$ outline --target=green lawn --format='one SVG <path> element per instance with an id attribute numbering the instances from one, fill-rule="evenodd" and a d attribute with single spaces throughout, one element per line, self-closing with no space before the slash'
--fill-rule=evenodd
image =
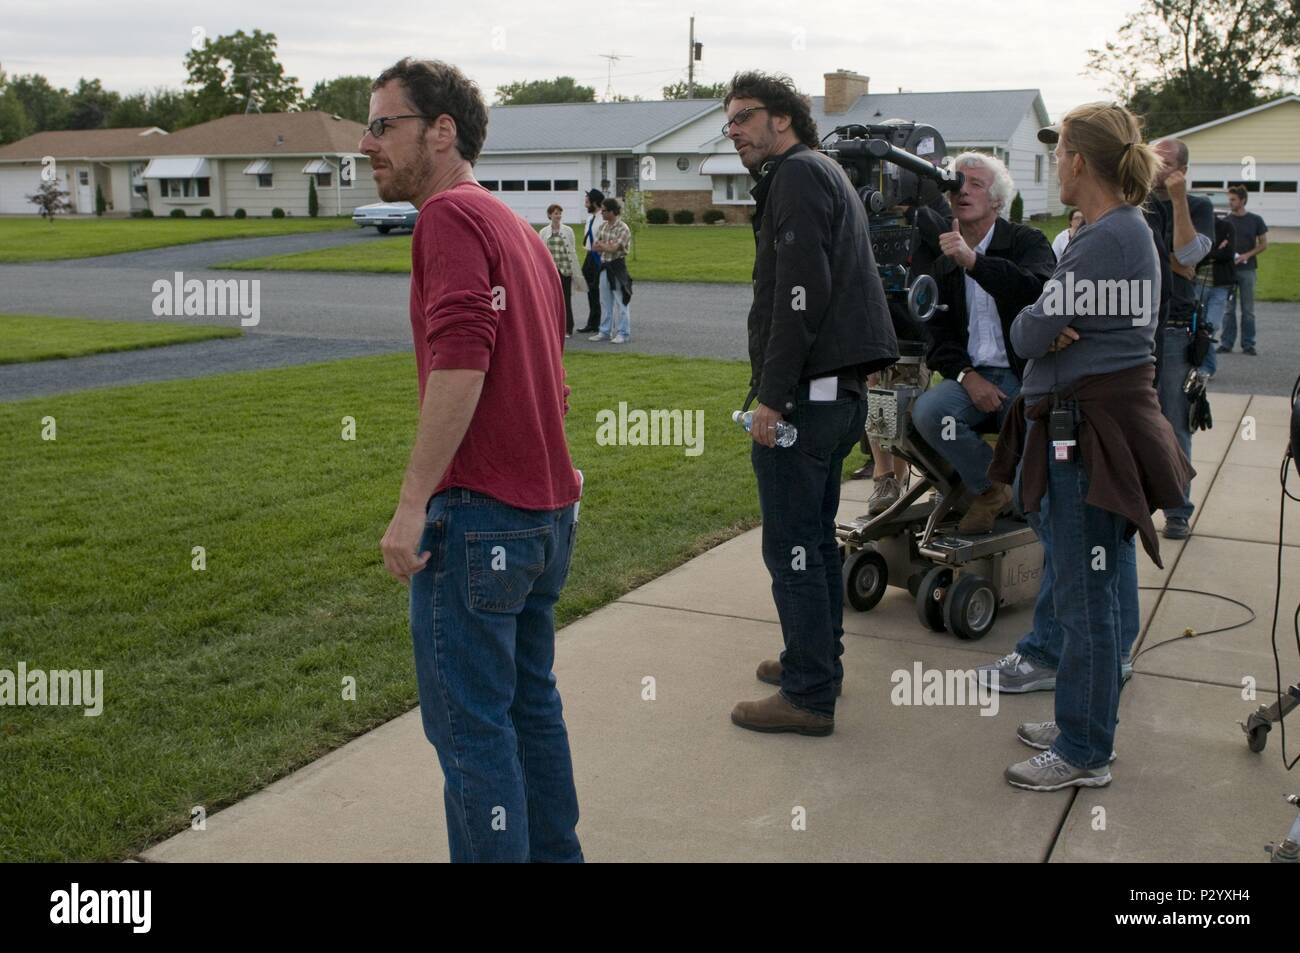
<path id="1" fill-rule="evenodd" d="M 52 222 L 38 218 L 0 218 L 0 262 L 22 262 L 87 257 L 133 251 L 218 239 L 243 238 L 350 228 L 355 227 L 349 216 L 328 218 L 244 219 L 222 218 L 88 219 L 56 218 Z"/>
<path id="2" fill-rule="evenodd" d="M 147 323 L 26 315 L 0 315 L 0 365 L 154 347 L 216 338 L 239 337 L 242 332 L 235 328 L 163 323 Z"/>
<path id="3" fill-rule="evenodd" d="M 186 826 L 192 806 L 203 805 L 209 814 L 417 704 L 406 618 L 406 591 L 383 571 L 377 546 L 392 511 L 417 416 L 415 368 L 409 356 L 383 356 L 311 366 L 93 391 L 0 405 L 0 472 L 5 474 L 5 513 L 0 525 L 0 669 L 103 669 L 104 709 L 98 718 L 64 707 L 0 707 L 0 860 L 116 860 Z M 744 397 L 749 370 L 741 363 L 611 354 L 573 354 L 566 359 L 572 392 L 568 429 L 573 457 L 587 478 L 578 548 L 557 619 L 569 622 L 758 521 L 747 437 L 728 418 Z M 631 407 L 702 409 L 707 420 L 703 455 L 687 458 L 680 447 L 599 447 L 595 441 L 597 410 Z M 356 442 L 339 439 L 343 416 L 356 418 Z M 206 547 L 207 571 L 190 568 L 194 546 Z M 343 677 L 356 677 L 356 701 L 341 698 Z M 45 417 L 55 419 L 57 440 L 41 440 Z"/>

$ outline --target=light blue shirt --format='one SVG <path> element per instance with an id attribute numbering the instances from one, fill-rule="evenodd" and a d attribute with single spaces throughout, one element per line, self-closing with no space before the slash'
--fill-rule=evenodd
<path id="1" fill-rule="evenodd" d="M 994 300 L 967 271 L 964 276 L 966 304 L 968 319 L 968 351 L 973 367 L 981 366 L 1006 368 L 1010 366 L 1001 327 L 1001 320 Z M 974 251 L 978 254 L 984 254 L 989 246 L 996 223 L 996 219 Z"/>

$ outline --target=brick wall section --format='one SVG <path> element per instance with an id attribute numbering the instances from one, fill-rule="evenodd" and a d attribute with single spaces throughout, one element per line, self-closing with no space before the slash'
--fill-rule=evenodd
<path id="1" fill-rule="evenodd" d="M 714 204 L 710 190 L 662 190 L 658 192 L 651 192 L 647 209 L 657 207 L 665 208 L 671 215 L 680 209 L 687 209 L 695 213 L 695 223 L 702 223 L 702 215 L 704 211 L 713 208 L 719 209 L 726 216 L 725 221 L 730 224 L 749 224 L 754 204 L 741 205 Z"/>

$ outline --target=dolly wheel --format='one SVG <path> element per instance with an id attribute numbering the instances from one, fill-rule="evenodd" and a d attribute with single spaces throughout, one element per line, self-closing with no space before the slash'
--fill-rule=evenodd
<path id="1" fill-rule="evenodd" d="M 873 548 L 865 548 L 856 553 L 845 562 L 842 570 L 845 589 L 845 596 L 850 605 L 859 612 L 867 612 L 874 608 L 882 598 L 888 586 L 888 567 L 885 558 Z"/>
<path id="2" fill-rule="evenodd" d="M 998 607 L 998 597 L 991 584 L 981 576 L 965 573 L 949 589 L 943 605 L 943 616 L 948 630 L 964 640 L 977 640 L 983 637 L 992 627 L 996 619 Z"/>
<path id="3" fill-rule="evenodd" d="M 952 570 L 946 567 L 937 566 L 930 569 L 922 579 L 915 596 L 915 606 L 918 619 L 922 625 L 936 632 L 945 631 L 943 605 L 946 592 L 952 581 Z"/>
<path id="4" fill-rule="evenodd" d="M 1255 753 L 1260 753 L 1265 749 L 1271 727 L 1269 722 L 1262 720 L 1256 720 L 1256 716 L 1252 715 L 1244 728 L 1246 733 L 1249 750 Z"/>

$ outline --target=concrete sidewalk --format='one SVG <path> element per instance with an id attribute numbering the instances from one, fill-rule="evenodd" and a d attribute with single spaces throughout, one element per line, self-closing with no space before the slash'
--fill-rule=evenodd
<path id="1" fill-rule="evenodd" d="M 556 671 L 566 707 L 582 813 L 579 834 L 589 861 L 867 860 L 922 861 L 1264 861 L 1263 844 L 1284 834 L 1295 816 L 1281 796 L 1300 790 L 1300 775 L 1283 771 L 1277 729 L 1262 756 L 1250 753 L 1238 725 L 1276 685 L 1269 641 L 1275 573 L 1280 461 L 1288 412 L 1285 398 L 1214 395 L 1215 430 L 1195 438 L 1194 536 L 1185 543 L 1162 542 L 1163 572 L 1140 553 L 1142 595 L 1143 629 L 1134 677 L 1122 695 L 1114 781 L 1108 788 L 1043 794 L 1015 790 L 1002 781 L 1002 769 L 1032 753 L 1013 737 L 1017 722 L 1052 718 L 1053 695 L 1002 696 L 996 716 L 982 716 L 976 707 L 902 707 L 891 704 L 891 672 L 913 668 L 968 669 L 1008 652 L 1030 623 L 1029 606 L 1002 613 L 992 633 L 976 644 L 920 629 L 908 593 L 892 589 L 871 614 L 846 611 L 845 682 L 833 736 L 823 739 L 749 733 L 729 724 L 732 703 L 771 691 L 753 678 L 756 663 L 779 652 L 781 640 L 756 530 L 727 542 L 559 632 Z M 208 819 L 206 830 L 184 832 L 144 852 L 150 861 L 425 861 L 447 859 L 439 767 L 414 710 Z M 1284 683 L 1300 678 L 1290 619 L 1300 594 L 1300 513 L 1288 525 L 1279 643 Z M 1184 628 L 1203 630 L 1244 620 L 1246 610 L 1201 593 L 1227 594 L 1253 607 L 1257 620 L 1231 632 L 1183 640 Z M 863 513 L 870 483 L 845 484 L 843 518 Z M 1258 683 L 1259 700 L 1243 700 L 1242 682 L 1248 675 Z M 1241 421 L 1253 416 L 1257 440 L 1242 439 Z M 656 700 L 641 700 L 645 677 L 655 679 Z M 1287 741 L 1292 757 L 1300 741 L 1299 720 Z M 791 829 L 799 808 L 806 812 L 806 830 Z"/>

